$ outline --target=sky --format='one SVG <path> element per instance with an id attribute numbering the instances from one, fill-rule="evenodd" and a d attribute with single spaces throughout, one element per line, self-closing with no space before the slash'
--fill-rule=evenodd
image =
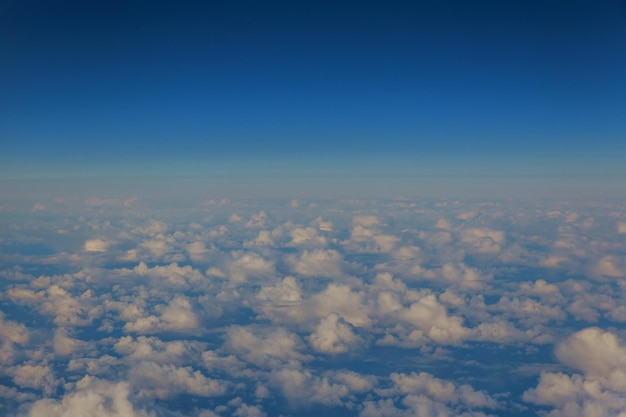
<path id="1" fill-rule="evenodd" d="M 0 155 L 0 176 L 5 180 L 165 177 L 273 176 L 348 177 L 423 176 L 484 177 L 567 177 L 599 183 L 624 179 L 626 91 L 626 6 L 619 1 L 402 2 L 350 1 L 328 2 L 136 2 L 28 1 L 4 1 L 0 18 Z"/>
<path id="2" fill-rule="evenodd" d="M 225 2 L 0 0 L 0 416 L 33 417 L 622 417 L 626 416 L 626 52 L 626 4 L 618 1 L 357 1 Z"/>

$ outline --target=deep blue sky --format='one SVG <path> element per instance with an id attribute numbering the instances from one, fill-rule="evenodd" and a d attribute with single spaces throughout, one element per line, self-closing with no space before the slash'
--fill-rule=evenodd
<path id="1" fill-rule="evenodd" d="M 315 171 L 444 173 L 623 175 L 626 156 L 626 3 L 615 1 L 441 1 L 425 2 L 361 1 L 267 2 L 209 1 L 205 2 L 51 1 L 10 0 L 0 4 L 0 174 L 5 178 L 77 177 L 105 175 L 202 174 L 225 172 L 308 169 Z"/>

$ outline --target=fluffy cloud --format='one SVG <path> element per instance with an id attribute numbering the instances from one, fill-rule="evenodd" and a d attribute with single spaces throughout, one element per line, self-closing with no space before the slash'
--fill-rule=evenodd
<path id="1" fill-rule="evenodd" d="M 558 345 L 556 349 L 556 356 L 563 364 L 582 372 L 582 374 L 572 374 L 543 372 L 537 387 L 526 391 L 523 396 L 526 401 L 552 407 L 549 417 L 587 417 L 591 415 L 622 416 L 626 411 L 626 347 L 621 344 L 615 334 L 593 327 L 573 334 Z"/>
<path id="2" fill-rule="evenodd" d="M 110 245 L 111 247 L 112 242 L 107 241 L 100 239 L 94 239 L 90 240 L 87 240 L 84 245 L 84 250 L 87 252 L 106 252 L 108 249 Z"/>
<path id="3" fill-rule="evenodd" d="M 129 398 L 129 385 L 124 382 L 113 383 L 88 376 L 77 382 L 75 390 L 66 394 L 61 400 L 43 399 L 36 402 L 31 406 L 27 415 L 31 417 L 68 417 L 81 416 L 104 417 L 154 417 L 154 414 L 135 408 Z"/>
<path id="4" fill-rule="evenodd" d="M 0 257 L 6 267 L 0 271 L 0 369 L 1 414 L 63 417 L 89 415 L 96 417 L 189 415 L 193 417 L 286 415 L 335 413 L 350 416 L 479 417 L 520 413 L 558 417 L 618 416 L 626 410 L 626 348 L 620 339 L 626 315 L 625 263 L 621 256 L 626 247 L 619 227 L 626 214 L 620 204 L 534 203 L 525 205 L 466 201 L 360 200 L 300 202 L 296 210 L 286 201 L 260 202 L 247 199 L 198 203 L 172 210 L 144 204 L 121 210 L 123 200 L 85 207 L 82 199 L 43 203 L 54 209 L 43 216 L 29 212 L 31 200 L 19 216 L 9 213 L 11 224 L 0 239 Z M 497 382 L 480 379 L 482 374 L 518 372 L 537 375 L 537 382 L 526 387 L 523 399 L 514 393 L 528 378 L 499 378 Z M 562 338 L 567 329 L 578 329 L 583 321 L 599 325 Z M 546 355 L 546 345 L 560 339 L 553 356 Z"/>
<path id="5" fill-rule="evenodd" d="M 292 367 L 299 367 L 302 361 L 308 360 L 308 357 L 299 352 L 303 345 L 297 335 L 288 332 L 283 329 L 276 329 L 265 333 L 257 329 L 253 330 L 245 327 L 237 326 L 233 326 L 228 329 L 226 337 L 226 345 L 229 351 L 236 353 L 241 357 L 252 364 L 261 367 L 275 368 L 287 364 Z"/>
<path id="6" fill-rule="evenodd" d="M 336 314 L 332 314 L 321 320 L 314 333 L 311 334 L 310 341 L 315 350 L 322 353 L 335 354 L 344 353 L 354 347 L 362 344 L 362 341 L 355 334 L 348 323 Z"/>
<path id="7" fill-rule="evenodd" d="M 286 258 L 286 262 L 291 265 L 295 273 L 305 276 L 319 276 L 336 278 L 342 276 L 342 268 L 343 260 L 340 254 L 335 250 L 328 250 L 318 249 L 310 251 L 306 250 L 299 256 L 291 255 Z"/>
<path id="8" fill-rule="evenodd" d="M 488 229 L 490 228 L 472 228 L 462 231 L 462 241 L 478 252 L 483 253 L 496 253 L 500 251 L 505 239 L 505 234 L 503 231 Z"/>
<path id="9" fill-rule="evenodd" d="M 180 394 L 190 394 L 205 397 L 222 396 L 226 391 L 228 384 L 223 381 L 212 379 L 207 377 L 199 371 L 189 367 L 179 367 L 167 364 L 163 365 L 152 362 L 140 362 L 132 367 L 129 372 L 129 379 L 138 390 L 139 395 L 151 398 L 165 399 Z"/>

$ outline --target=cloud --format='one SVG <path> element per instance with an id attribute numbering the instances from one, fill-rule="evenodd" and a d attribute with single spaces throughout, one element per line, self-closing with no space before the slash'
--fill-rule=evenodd
<path id="1" fill-rule="evenodd" d="M 124 326 L 124 331 L 143 334 L 150 333 L 156 333 L 164 331 L 187 332 L 197 330 L 199 325 L 199 320 L 193 309 L 191 302 L 187 297 L 181 295 L 177 295 L 166 305 L 161 306 L 161 313 L 159 316 L 151 315 L 146 315 L 139 311 L 140 316 L 131 321 L 127 322 Z"/>
<path id="2" fill-rule="evenodd" d="M 380 224 L 379 220 L 376 216 L 372 215 L 360 215 L 362 216 L 357 216 L 352 219 L 352 223 L 356 226 L 369 227 L 375 226 Z"/>
<path id="3" fill-rule="evenodd" d="M 480 253 L 496 253 L 500 251 L 505 239 L 505 233 L 502 231 L 485 228 L 471 228 L 463 231 L 461 241 Z"/>
<path id="4" fill-rule="evenodd" d="M 204 397 L 212 397 L 224 395 L 228 387 L 227 382 L 209 378 L 199 371 L 189 367 L 178 367 L 174 365 L 168 364 L 161 365 L 154 362 L 140 362 L 132 367 L 129 371 L 129 380 L 138 391 L 139 395 L 144 397 L 164 399 L 181 394 L 189 394 Z"/>
<path id="5" fill-rule="evenodd" d="M 315 307 L 315 314 L 319 317 L 327 317 L 334 313 L 355 327 L 368 327 L 372 321 L 369 318 L 371 307 L 364 303 L 364 294 L 359 292 L 353 291 L 351 287 L 347 285 L 329 284 L 324 291 L 320 292 L 314 297 Z"/>
<path id="6" fill-rule="evenodd" d="M 65 394 L 61 400 L 45 399 L 37 401 L 31 406 L 27 415 L 31 417 L 69 417 L 80 416 L 103 417 L 154 417 L 154 414 L 135 408 L 129 399 L 129 385 L 123 381 L 115 383 L 98 379 L 90 376 L 86 376 L 76 383 L 76 390 Z"/>
<path id="7" fill-rule="evenodd" d="M 242 283 L 250 279 L 265 277 L 269 275 L 273 275 L 275 272 L 274 261 L 268 260 L 257 254 L 252 252 L 234 252 L 232 255 L 232 260 L 229 265 L 229 276 L 231 281 L 238 283 Z"/>
<path id="8" fill-rule="evenodd" d="M 626 276 L 626 274 L 622 268 L 618 266 L 618 262 L 616 258 L 612 256 L 604 256 L 592 267 L 590 272 L 591 276 L 599 278 L 605 277 L 616 278 L 622 277 Z"/>
<path id="9" fill-rule="evenodd" d="M 310 336 L 310 341 L 315 350 L 321 353 L 334 354 L 344 353 L 354 348 L 359 346 L 363 347 L 363 343 L 361 339 L 355 335 L 350 325 L 338 315 L 333 313 L 321 320 L 314 332 Z"/>
<path id="10" fill-rule="evenodd" d="M 304 346 L 298 336 L 283 329 L 275 329 L 265 332 L 260 332 L 259 329 L 253 329 L 240 326 L 233 326 L 228 329 L 226 336 L 226 345 L 229 351 L 236 353 L 248 362 L 260 367 L 267 368 L 276 368 L 287 364 L 291 367 L 300 367 L 300 362 L 310 359 L 298 351 Z"/>
<path id="11" fill-rule="evenodd" d="M 592 326 L 575 333 L 561 342 L 555 350 L 558 361 L 583 373 L 569 375 L 562 373 L 543 372 L 536 388 L 529 389 L 524 394 L 524 401 L 551 407 L 550 416 L 561 417 L 586 417 L 590 415 L 621 416 L 626 409 L 626 348 L 613 333 Z"/>
<path id="12" fill-rule="evenodd" d="M 295 255 L 290 255 L 286 257 L 286 262 L 292 266 L 294 272 L 303 276 L 318 276 L 336 278 L 342 276 L 342 269 L 343 261 L 342 257 L 336 250 L 330 249 L 317 249 L 313 250 L 306 250 L 298 257 Z"/>
<path id="13" fill-rule="evenodd" d="M 553 417 L 618 416 L 626 410 L 626 350 L 622 328 L 626 320 L 624 241 L 618 231 L 625 212 L 619 203 L 538 202 L 528 205 L 446 200 L 300 201 L 296 210 L 287 201 L 262 202 L 236 198 L 225 207 L 218 201 L 170 209 L 150 201 L 122 210 L 123 201 L 94 201 L 90 207 L 77 198 L 66 200 L 46 217 L 11 216 L 11 226 L 0 238 L 0 256 L 7 267 L 0 271 L 0 370 L 6 383 L 0 386 L 1 414 L 21 416 L 166 416 L 184 414 L 193 417 L 323 414 L 358 416 L 482 417 L 523 413 Z M 508 378 L 481 378 L 495 373 L 514 375 Z M 556 343 L 553 355 L 546 354 L 547 344 Z"/>
<path id="14" fill-rule="evenodd" d="M 112 242 L 103 240 L 101 239 L 93 239 L 91 240 L 87 240 L 84 245 L 84 250 L 87 252 L 106 252 L 108 249 L 112 244 Z"/>

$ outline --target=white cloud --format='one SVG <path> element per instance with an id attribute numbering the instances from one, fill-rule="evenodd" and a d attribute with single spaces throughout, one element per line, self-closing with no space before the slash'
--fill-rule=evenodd
<path id="1" fill-rule="evenodd" d="M 226 391 L 228 384 L 224 381 L 213 379 L 207 377 L 199 371 L 189 367 L 179 367 L 167 364 L 163 365 L 152 362 L 140 362 L 132 367 L 129 371 L 129 380 L 138 391 L 139 395 L 151 398 L 165 399 L 180 394 L 190 394 L 205 397 L 213 397 L 223 395 Z"/>
<path id="2" fill-rule="evenodd" d="M 421 298 L 416 302 L 412 303 L 409 308 L 402 311 L 399 316 L 407 322 L 412 324 L 424 332 L 429 338 L 438 343 L 458 343 L 469 335 L 469 329 L 464 327 L 462 318 L 448 315 L 446 308 L 440 304 L 434 295 L 428 295 Z"/>
<path id="3" fill-rule="evenodd" d="M 615 257 L 611 256 L 603 256 L 591 269 L 590 274 L 594 277 L 600 278 L 605 277 L 617 278 L 626 276 L 626 274 L 622 268 L 618 265 L 618 261 Z"/>
<path id="4" fill-rule="evenodd" d="M 229 350 L 237 354 L 248 362 L 260 367 L 269 368 L 273 368 L 287 364 L 292 367 L 299 367 L 302 361 L 308 360 L 308 357 L 299 352 L 303 345 L 298 336 L 283 329 L 275 329 L 268 332 L 260 332 L 258 328 L 253 330 L 249 328 L 238 326 L 231 326 L 228 330 L 226 336 L 226 344 Z"/>
<path id="5" fill-rule="evenodd" d="M 370 320 L 369 316 L 371 308 L 363 302 L 364 298 L 363 293 L 353 291 L 352 288 L 346 285 L 329 284 L 324 291 L 320 292 L 314 297 L 315 307 L 315 314 L 319 317 L 326 317 L 334 313 L 355 327 L 366 327 L 370 325 Z"/>
<path id="6" fill-rule="evenodd" d="M 306 250 L 298 257 L 295 255 L 290 255 L 286 257 L 286 262 L 291 265 L 294 271 L 298 274 L 305 276 L 317 276 L 339 278 L 342 274 L 343 257 L 335 250 L 329 250 L 317 249 L 315 250 Z"/>
<path id="7" fill-rule="evenodd" d="M 372 215 L 360 215 L 362 216 L 357 216 L 352 219 L 352 223 L 356 226 L 370 227 L 375 226 L 380 224 L 379 220 L 376 216 Z"/>
<path id="8" fill-rule="evenodd" d="M 13 377 L 13 382 L 20 387 L 31 388 L 42 390 L 47 395 L 51 395 L 59 382 L 48 365 L 38 365 L 24 364 L 26 365 L 15 366 L 10 372 Z"/>
<path id="9" fill-rule="evenodd" d="M 321 320 L 314 332 L 310 336 L 310 341 L 315 350 L 322 353 L 335 354 L 343 353 L 347 352 L 355 347 L 362 346 L 362 340 L 354 334 L 350 325 L 345 322 L 341 317 L 334 313 Z"/>
<path id="10" fill-rule="evenodd" d="M 584 374 L 571 374 L 546 372 L 542 373 L 537 387 L 526 391 L 524 395 L 525 401 L 550 407 L 554 409 L 547 415 L 557 417 L 586 417 L 599 415 L 606 416 L 622 416 L 626 411 L 626 346 L 622 345 L 616 335 L 592 326 L 575 333 L 559 344 L 556 349 L 556 355 L 560 362 L 582 372 Z"/>
<path id="11" fill-rule="evenodd" d="M 20 344 L 25 344 L 29 341 L 30 334 L 28 330 L 24 325 L 10 320 L 6 320 L 4 313 L 0 310 L 0 339 L 7 339 L 12 342 Z"/>
<path id="12" fill-rule="evenodd" d="M 274 262 L 266 259 L 255 253 L 251 252 L 238 252 L 232 252 L 232 260 L 229 265 L 230 280 L 236 283 L 242 283 L 250 279 L 268 276 L 275 273 Z"/>
<path id="13" fill-rule="evenodd" d="M 28 417 L 72 417 L 79 416 L 102 417 L 154 417 L 154 414 L 135 408 L 129 399 L 129 385 L 124 382 L 114 383 L 87 376 L 76 383 L 76 390 L 65 394 L 63 398 L 59 401 L 51 399 L 43 399 L 36 402 L 31 406 L 28 413 Z"/>
<path id="14" fill-rule="evenodd" d="M 154 315 L 150 315 L 146 316 L 143 311 L 137 311 L 137 314 L 131 314 L 135 317 L 133 321 L 129 321 L 124 325 L 124 330 L 128 332 L 143 333 L 155 333 L 163 331 L 188 332 L 198 329 L 199 320 L 193 309 L 192 305 L 188 298 L 181 295 L 177 295 L 166 305 L 162 306 L 161 313 L 158 317 Z"/>
<path id="15" fill-rule="evenodd" d="M 500 251 L 505 239 L 505 235 L 503 231 L 495 230 L 487 228 L 471 228 L 463 231 L 462 234 L 462 242 L 465 243 L 478 252 L 483 253 L 496 253 Z"/>
<path id="16" fill-rule="evenodd" d="M 327 244 L 326 240 L 323 236 L 319 236 L 316 229 L 312 227 L 308 227 L 304 228 L 296 228 L 292 229 L 289 233 L 292 239 L 291 244 L 296 245 L 301 245 L 308 244 L 325 246 Z"/>
<path id="17" fill-rule="evenodd" d="M 110 245 L 111 247 L 112 242 L 103 240 L 101 239 L 94 239 L 90 240 L 87 240 L 84 245 L 84 250 L 87 252 L 106 252 L 108 249 Z"/>

